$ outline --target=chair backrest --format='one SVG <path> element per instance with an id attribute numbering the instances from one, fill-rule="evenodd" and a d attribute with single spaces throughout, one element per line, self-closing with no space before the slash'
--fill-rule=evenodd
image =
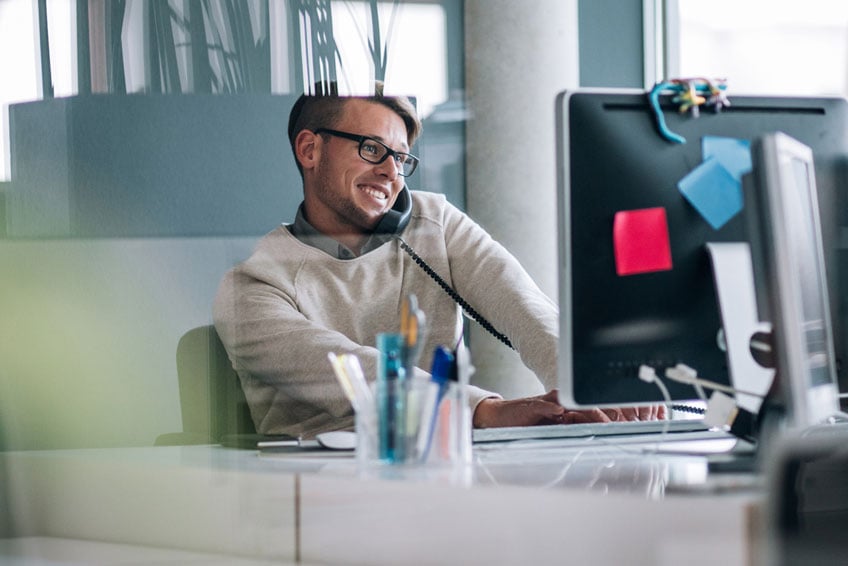
<path id="1" fill-rule="evenodd" d="M 200 442 L 221 442 L 225 437 L 237 435 L 255 435 L 256 431 L 238 376 L 232 366 L 225 349 L 213 325 L 206 325 L 192 329 L 182 336 L 177 347 L 177 363 L 183 431 L 187 438 L 194 437 Z"/>

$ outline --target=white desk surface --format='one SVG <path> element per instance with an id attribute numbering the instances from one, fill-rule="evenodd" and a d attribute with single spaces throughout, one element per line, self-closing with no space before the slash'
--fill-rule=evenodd
<path id="1" fill-rule="evenodd" d="M 84 540 L 49 537 L 20 537 L 8 539 L 0 539 L 0 564 L 7 566 L 45 566 L 70 565 L 89 566 L 93 565 L 164 566 L 284 566 L 295 562 L 280 562 L 276 560 L 262 560 L 230 555 L 213 554 L 172 549 Z"/>
<path id="2" fill-rule="evenodd" d="M 751 564 L 757 551 L 756 511 L 763 497 L 762 483 L 750 474 L 708 477 L 703 456 L 658 453 L 648 445 L 581 440 L 531 441 L 475 446 L 474 465 L 461 473 L 436 469 L 360 468 L 351 452 L 265 454 L 216 446 L 159 447 L 0 453 L 0 470 L 9 504 L 12 540 L 0 541 L 0 562 L 15 564 L 75 564 L 84 562 L 38 560 L 38 549 L 84 541 L 120 546 L 111 548 L 88 546 L 91 555 L 123 548 L 129 558 L 133 548 L 162 549 L 258 562 L 324 564 L 510 564 L 541 562 L 605 564 Z M 188 563 L 162 558 L 161 564 Z M 87 550 L 78 544 L 72 556 Z M 114 560 L 90 563 L 119 564 Z"/>

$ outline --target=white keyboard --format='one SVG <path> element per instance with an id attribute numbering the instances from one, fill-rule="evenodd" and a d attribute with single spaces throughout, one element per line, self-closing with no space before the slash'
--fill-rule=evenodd
<path id="1" fill-rule="evenodd" d="M 575 438 L 599 436 L 659 434 L 665 432 L 670 433 L 705 431 L 710 429 L 702 419 L 681 419 L 668 421 L 657 420 L 653 421 L 635 421 L 604 423 L 563 424 L 550 425 L 473 429 L 472 438 L 474 443 L 497 442 L 530 439 L 561 438 Z"/>

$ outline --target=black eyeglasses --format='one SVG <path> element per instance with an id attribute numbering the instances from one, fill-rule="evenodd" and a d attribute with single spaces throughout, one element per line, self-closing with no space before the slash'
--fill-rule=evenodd
<path id="1" fill-rule="evenodd" d="M 369 163 L 378 164 L 383 163 L 388 157 L 393 157 L 398 170 L 399 175 L 407 177 L 413 174 L 419 162 L 418 158 L 408 153 L 395 151 L 376 139 L 366 136 L 325 128 L 320 128 L 314 131 L 318 134 L 324 133 L 350 140 L 359 142 L 359 146 L 358 151 L 361 158 Z"/>

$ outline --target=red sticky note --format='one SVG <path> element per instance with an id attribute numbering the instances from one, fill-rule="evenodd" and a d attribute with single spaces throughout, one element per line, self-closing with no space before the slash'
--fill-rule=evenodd
<path id="1" fill-rule="evenodd" d="M 666 211 L 661 207 L 624 211 L 620 211 L 615 214 L 613 228 L 613 240 L 617 275 L 621 276 L 668 270 L 672 269 L 672 262 Z"/>

